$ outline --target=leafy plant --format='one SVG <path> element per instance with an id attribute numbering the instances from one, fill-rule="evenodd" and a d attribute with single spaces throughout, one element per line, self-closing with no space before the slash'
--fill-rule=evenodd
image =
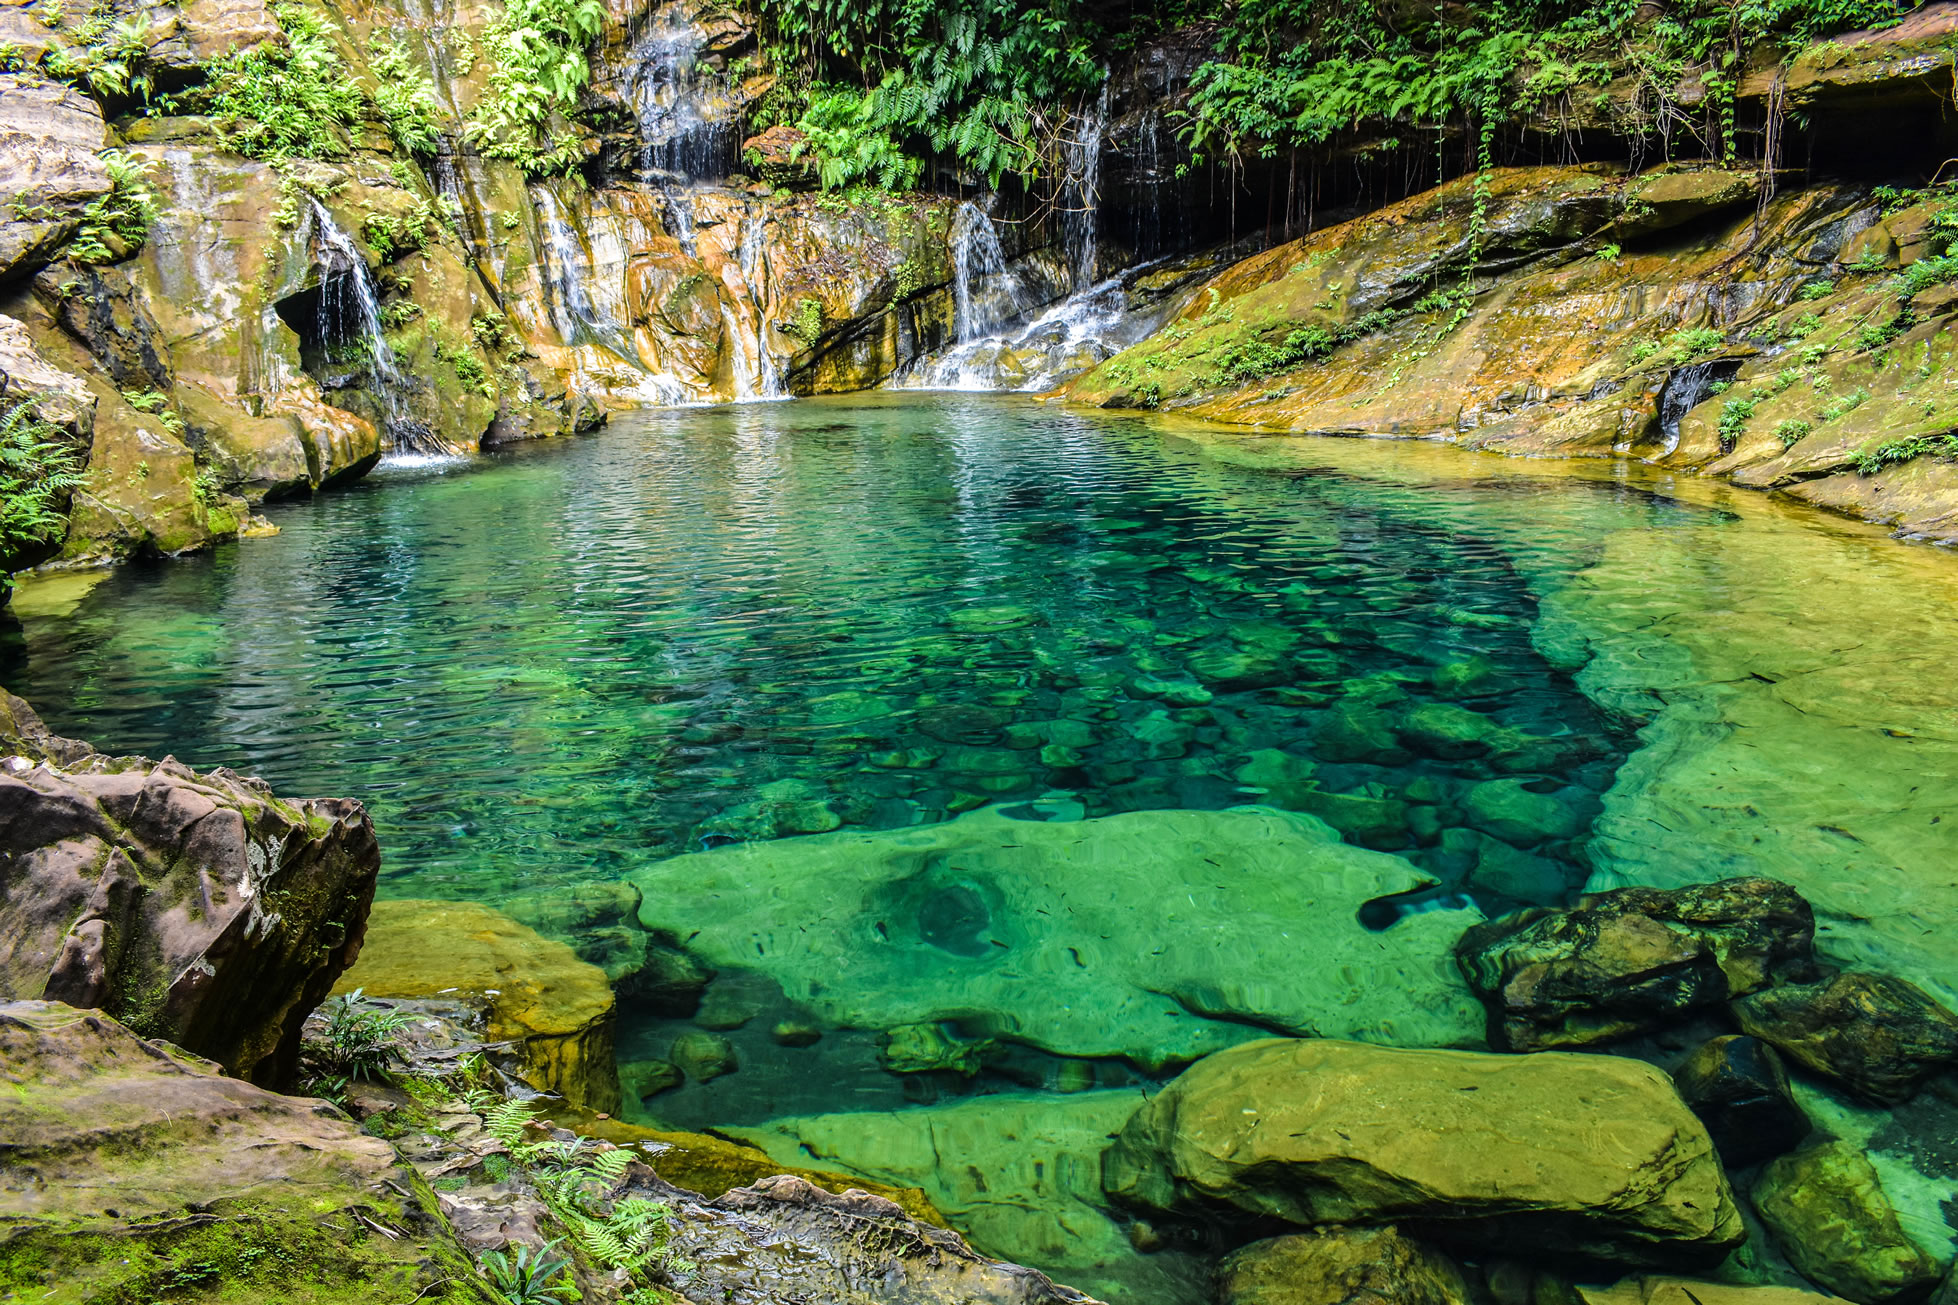
<path id="1" fill-rule="evenodd" d="M 1718 426 L 1719 443 L 1723 453 L 1732 451 L 1745 431 L 1759 402 L 1757 398 L 1737 397 L 1724 400 Z"/>
<path id="2" fill-rule="evenodd" d="M 1804 301 L 1813 301 L 1827 297 L 1835 291 L 1836 286 L 1833 280 L 1825 279 L 1808 283 L 1801 288 L 1797 297 Z"/>
<path id="3" fill-rule="evenodd" d="M 1925 456 L 1958 457 L 1958 434 L 1944 433 L 1935 435 L 1924 435 L 1887 441 L 1857 455 L 1857 470 L 1864 475 L 1873 475 L 1887 467 Z"/>
<path id="4" fill-rule="evenodd" d="M 367 1003 L 362 988 L 353 992 L 329 999 L 322 1008 L 325 1016 L 324 1037 L 308 1043 L 305 1050 L 319 1077 L 344 1076 L 353 1080 L 385 1078 L 389 1066 L 406 1058 L 399 1044 L 399 1035 L 409 1022 L 409 1016 Z"/>
<path id="5" fill-rule="evenodd" d="M 536 1248 L 518 1245 L 514 1257 L 503 1251 L 486 1251 L 479 1258 L 479 1267 L 507 1305 L 553 1305 L 557 1302 L 580 1300 L 580 1294 L 568 1275 L 569 1261 L 555 1252 L 559 1240 L 553 1239 Z"/>
<path id="6" fill-rule="evenodd" d="M 40 417 L 32 402 L 18 401 L 0 411 L 0 558 L 13 558 L 24 549 L 57 541 L 67 526 L 61 508 L 69 496 L 86 485 L 76 448 L 60 438 L 60 431 Z"/>
<path id="7" fill-rule="evenodd" d="M 156 165 L 153 159 L 111 148 L 99 155 L 112 182 L 111 191 L 88 204 L 83 211 L 83 219 L 68 253 L 76 262 L 96 264 L 114 262 L 132 255 L 146 242 L 148 230 L 159 214 L 158 200 L 145 179 Z"/>
<path id="8" fill-rule="evenodd" d="M 203 108 L 217 120 L 219 140 L 227 149 L 254 158 L 339 158 L 346 152 L 345 128 L 357 120 L 364 103 L 357 85 L 330 37 L 327 18 L 293 3 L 274 8 L 286 41 L 231 53 L 210 65 Z"/>
<path id="9" fill-rule="evenodd" d="M 534 177 L 568 172 L 583 157 L 574 134 L 549 129 L 554 111 L 573 105 L 591 77 L 586 48 L 602 32 L 606 14 L 603 0 L 508 0 L 505 11 L 484 33 L 481 52 L 490 58 L 489 91 L 478 103 L 464 127 L 465 140 L 487 156 L 515 161 Z"/>
<path id="10" fill-rule="evenodd" d="M 1788 419 L 1779 423 L 1773 432 L 1784 449 L 1790 448 L 1812 433 L 1813 428 L 1810 422 L 1799 419 Z"/>
<path id="11" fill-rule="evenodd" d="M 420 155 L 433 155 L 439 142 L 442 108 L 431 83 L 420 62 L 412 57 L 398 36 L 385 39 L 378 31 L 370 39 L 368 64 L 376 79 L 374 102 L 395 144 L 402 149 Z"/>

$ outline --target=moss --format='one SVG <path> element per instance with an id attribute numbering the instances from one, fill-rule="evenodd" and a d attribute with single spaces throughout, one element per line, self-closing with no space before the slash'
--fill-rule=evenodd
<path id="1" fill-rule="evenodd" d="M 459 1250 L 446 1237 L 415 1236 L 430 1231 L 423 1211 L 383 1202 L 355 1209 L 301 1210 L 228 1200 L 203 1211 L 135 1228 L 38 1227 L 16 1231 L 0 1248 L 0 1294 L 56 1305 L 150 1305 L 154 1302 L 280 1302 L 284 1305 L 350 1305 L 354 1302 L 396 1302 L 415 1299 L 453 1304 L 493 1301 Z M 373 1230 L 375 1224 L 409 1234 L 396 1240 Z"/>
<path id="2" fill-rule="evenodd" d="M 793 318 L 783 326 L 783 330 L 808 345 L 813 345 L 821 334 L 824 322 L 824 306 L 820 298 L 806 297 L 797 301 Z"/>

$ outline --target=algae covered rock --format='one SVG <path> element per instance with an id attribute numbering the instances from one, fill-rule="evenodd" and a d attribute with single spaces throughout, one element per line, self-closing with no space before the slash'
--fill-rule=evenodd
<path id="1" fill-rule="evenodd" d="M 1579 1255 L 1659 1267 L 1714 1263 L 1745 1238 L 1741 1220 L 1710 1138 L 1658 1069 L 1625 1058 L 1551 1053 L 1516 1056 L 1378 1047 L 1330 1040 L 1266 1040 L 1234 1048 L 1197 1063 L 1134 1115 L 1103 1160 L 1106 1191 L 1131 1207 L 1190 1215 L 1273 1218 L 1300 1225 L 1410 1221 L 1480 1246 Z"/>
<path id="2" fill-rule="evenodd" d="M 1752 1192 L 1753 1204 L 1788 1259 L 1810 1280 L 1861 1305 L 1879 1305 L 1924 1294 L 1940 1278 L 1940 1267 L 1904 1231 L 1873 1166 L 1856 1147 L 1838 1142 L 1813 1147 L 1779 1158 L 1764 1169 Z"/>
<path id="3" fill-rule="evenodd" d="M 77 754 L 80 744 L 51 737 L 23 702 L 9 697 L 17 746 L 30 750 L 0 769 L 0 848 L 8 869 L 0 890 L 0 998 L 56 1000 L 109 1013 L 144 1036 L 164 1037 L 257 1083 L 282 1084 L 297 1070 L 302 1024 L 358 952 L 380 860 L 372 827 L 360 803 L 338 799 L 282 801 L 261 782 L 220 769 L 200 774 L 176 762 Z"/>
<path id="4" fill-rule="evenodd" d="M 203 1294 L 221 1283 L 226 1300 L 371 1301 L 439 1299 L 443 1281 L 468 1281 L 475 1271 L 419 1182 L 383 1141 L 363 1134 L 325 1102 L 280 1096 L 215 1072 L 213 1067 L 161 1043 L 144 1041 L 111 1017 L 50 1001 L 0 1004 L 0 1281 L 24 1299 L 89 1300 L 216 1299 Z"/>
<path id="5" fill-rule="evenodd" d="M 1404 1236 L 1392 1227 L 1344 1229 L 1261 1240 L 1230 1254 L 1218 1268 L 1218 1305 L 1435 1305 L 1466 1305 L 1475 1298 L 1459 1267 L 1449 1257 Z"/>
<path id="6" fill-rule="evenodd" d="M 1886 1105 L 1908 1099 L 1933 1074 L 1958 1064 L 1958 1017 L 1915 985 L 1895 976 L 1848 972 L 1825 982 L 1779 987 L 1734 1002 L 1734 1014 L 1745 1031 L 1772 1044 L 1805 1067 L 1843 1085 L 1860 1098 Z"/>
<path id="7" fill-rule="evenodd" d="M 1786 884 L 1750 877 L 1668 891 L 1634 888 L 1584 896 L 1567 911 L 1524 910 L 1470 929 L 1459 942 L 1457 956 L 1470 985 L 1488 1005 L 1491 1045 L 1521 1051 L 1601 1043 L 1661 1027 L 1695 1010 L 1712 1007 L 1780 980 L 1812 975 L 1813 916 L 1806 902 Z"/>
<path id="8" fill-rule="evenodd" d="M 1840 1298 L 1783 1285 L 1749 1285 L 1705 1281 L 1660 1275 L 1627 1278 L 1606 1286 L 1578 1285 L 1573 1291 L 1580 1305 L 1825 1305 Z"/>
<path id="9" fill-rule="evenodd" d="M 485 999 L 488 1037 L 515 1045 L 535 1085 L 595 1111 L 617 1111 L 621 1099 L 613 1046 L 615 1000 L 602 971 L 580 959 L 568 945 L 544 938 L 493 909 L 471 903 L 411 899 L 376 902 L 358 964 L 340 980 L 336 992 L 362 990 L 371 997 L 416 999 L 440 996 Z"/>
<path id="10" fill-rule="evenodd" d="M 977 1022 L 974 1032 L 1074 1056 L 1126 1056 L 1148 1065 L 1173 1064 L 1246 1039 L 1250 1026 L 1428 1045 L 1470 1045 L 1479 1038 L 1480 1012 L 1447 961 L 1448 946 L 1475 912 L 1421 912 L 1374 933 L 1356 919 L 1367 901 L 1429 885 L 1431 879 L 1405 860 L 1348 846 L 1312 817 L 1256 808 L 1146 811 L 1075 822 L 1016 819 L 995 807 L 934 826 L 727 847 L 661 861 L 636 875 L 644 926 L 680 939 L 709 966 L 754 968 L 775 979 L 790 1001 L 832 1026 L 882 1030 L 954 1019 Z"/>
<path id="11" fill-rule="evenodd" d="M 1107 1211 L 1097 1155 L 1143 1100 L 1134 1090 L 1103 1090 L 1072 1094 L 1000 1093 L 902 1111 L 849 1112 L 780 1118 L 758 1127 L 722 1130 L 764 1148 L 781 1163 L 835 1168 L 899 1187 L 917 1187 L 983 1253 L 1041 1265 L 1079 1288 L 1119 1301 L 1182 1302 L 1201 1296 L 1201 1273 L 1188 1256 L 1173 1252 L 1138 1256 L 1122 1224 Z"/>

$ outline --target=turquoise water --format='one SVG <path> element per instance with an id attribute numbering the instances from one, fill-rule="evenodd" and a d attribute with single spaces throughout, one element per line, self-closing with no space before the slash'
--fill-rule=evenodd
<path id="1" fill-rule="evenodd" d="M 632 877 L 674 892 L 644 909 L 672 945 L 750 928 L 786 883 L 695 896 L 657 868 L 668 858 L 740 844 L 930 826 L 991 805 L 1015 821 L 1070 821 L 1122 812 L 1280 806 L 1328 821 L 1348 843 L 1405 857 L 1419 885 L 1342 906 L 1337 920 L 1245 916 L 1217 953 L 1240 968 L 1167 1013 L 1229 1039 L 1301 1028 L 1257 1006 L 1259 977 L 1296 968 L 1301 936 L 1351 951 L 1371 937 L 1408 969 L 1347 976 L 1349 987 L 1433 992 L 1458 920 L 1625 882 L 1672 884 L 1749 872 L 1788 878 L 1817 904 L 1824 949 L 1952 993 L 1958 982 L 1944 814 L 1958 815 L 1958 708 L 1935 652 L 1958 638 L 1958 565 L 1815 514 L 1645 469 L 1567 468 L 1401 444 L 1257 439 L 998 397 L 909 394 L 625 415 L 600 434 L 448 466 L 389 468 L 346 490 L 268 508 L 279 536 L 113 570 L 72 607 L 0 631 L 0 681 L 97 747 L 256 772 L 285 794 L 354 796 L 370 808 L 384 846 L 383 894 L 485 900 L 566 939 L 620 977 L 622 1062 L 670 1058 L 677 1038 L 711 1029 L 731 1040 L 740 1070 L 645 1098 L 643 1116 L 666 1126 L 743 1128 L 786 1158 L 924 1186 L 979 1245 L 1123 1304 L 1207 1300 L 1201 1256 L 1136 1254 L 1099 1206 L 1096 1155 L 1137 1095 L 1175 1065 L 1025 1032 L 1042 1012 L 948 999 L 938 1031 L 975 1058 L 968 1071 L 886 1072 L 886 1026 L 810 1014 L 849 1006 L 849 992 L 787 1000 L 778 956 L 726 960 L 700 1003 L 633 975 L 613 889 Z M 919 964 L 987 971 L 1008 918 L 986 894 L 1011 838 L 979 870 L 953 863 L 911 907 Z M 881 903 L 914 902 L 905 879 L 811 912 L 849 948 L 883 946 Z M 1144 899 L 1106 947 L 1131 958 L 1175 949 L 1174 910 Z M 783 1046 L 773 1025 L 815 1019 L 820 1042 Z M 1128 1011 L 1120 984 L 1082 996 Z M 1411 995 L 1397 1026 L 1436 1015 Z M 1845 1137 L 1878 1124 L 1828 1116 Z"/>
<path id="2" fill-rule="evenodd" d="M 1260 796 L 1234 775 L 1250 752 L 1285 748 L 1317 760 L 1316 794 L 1299 798 L 1368 846 L 1409 853 L 1453 889 L 1469 867 L 1447 844 L 1451 793 L 1479 777 L 1515 775 L 1589 819 L 1627 740 L 1531 648 L 1534 597 L 1501 540 L 1477 531 L 1475 504 L 1529 490 L 1528 477 L 1493 482 L 1434 512 L 1371 496 L 1351 477 L 1239 471 L 1169 447 L 1142 421 L 1060 414 L 1019 402 L 959 397 L 770 405 L 630 415 L 595 437 L 458 470 L 389 471 L 349 490 L 271 508 L 282 535 L 202 557 L 122 567 L 58 627 L 38 627 L 0 653 L 0 676 L 65 730 L 110 748 L 256 772 L 282 792 L 354 795 L 370 806 L 387 855 L 385 893 L 498 899 L 564 882 L 619 878 L 647 860 L 739 839 L 935 821 L 982 803 L 1064 790 L 1093 814 L 1154 807 L 1221 808 Z M 1504 732 L 1499 756 L 1469 740 L 1415 738 L 1340 714 L 1356 693 L 1448 705 L 1444 727 Z M 1588 872 L 1575 836 L 1532 850 L 1545 862 L 1509 889 L 1552 898 Z M 1586 510 L 1612 522 L 1663 525 L 1692 511 L 1658 500 L 1579 488 Z"/>

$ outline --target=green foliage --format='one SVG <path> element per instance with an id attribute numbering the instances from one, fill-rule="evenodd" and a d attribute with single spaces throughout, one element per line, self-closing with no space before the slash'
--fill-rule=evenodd
<path id="1" fill-rule="evenodd" d="M 154 160 L 111 148 L 100 155 L 112 182 L 112 190 L 84 207 L 83 220 L 68 251 L 71 258 L 82 263 L 111 263 L 130 256 L 143 246 L 149 228 L 159 214 L 158 200 L 145 179 L 155 166 Z"/>
<path id="2" fill-rule="evenodd" d="M 1622 249 L 1620 245 L 1615 243 L 1610 243 L 1602 246 L 1596 251 L 1594 256 L 1600 261 L 1608 263 L 1615 263 L 1619 261 L 1622 255 Z"/>
<path id="3" fill-rule="evenodd" d="M 1859 453 L 1856 460 L 1857 470 L 1864 475 L 1873 475 L 1889 466 L 1907 462 L 1922 456 L 1958 457 L 1958 435 L 1944 433 L 1933 435 L 1924 435 L 1888 441 Z"/>
<path id="4" fill-rule="evenodd" d="M 573 105 L 591 77 L 586 48 L 602 31 L 606 14 L 603 0 L 508 0 L 505 11 L 484 33 L 482 51 L 490 60 L 489 91 L 478 103 L 464 127 L 465 138 L 484 155 L 516 162 L 533 177 L 569 172 L 583 157 L 575 135 L 553 125 L 555 112 Z"/>
<path id="5" fill-rule="evenodd" d="M 784 331 L 808 345 L 814 344 L 821 334 L 824 321 L 824 312 L 822 300 L 812 297 L 805 297 L 797 301 L 793 318 L 783 326 Z"/>
<path id="6" fill-rule="evenodd" d="M 1838 396 L 1825 405 L 1820 414 L 1821 420 L 1825 423 L 1837 421 L 1866 402 L 1870 398 L 1868 390 L 1858 390 L 1846 395 Z"/>
<path id="7" fill-rule="evenodd" d="M 157 417 L 161 425 L 173 436 L 181 436 L 187 427 L 185 421 L 172 405 L 168 396 L 153 389 L 141 391 L 124 390 L 121 395 L 129 405 L 139 412 Z"/>
<path id="8" fill-rule="evenodd" d="M 915 185 L 927 153 L 942 156 L 997 186 L 1004 175 L 1039 176 L 1060 156 L 1070 106 L 1083 101 L 1106 77 L 1097 48 L 1112 36 L 1084 0 L 1045 0 L 1031 5 L 1011 0 L 763 0 L 759 8 L 772 63 L 789 74 L 766 110 L 776 121 L 792 121 L 809 136 L 808 149 L 826 188 L 871 182 L 892 190 Z M 1133 25 L 1130 14 L 1106 10 L 1116 30 Z"/>
<path id="9" fill-rule="evenodd" d="M 1804 301 L 1812 301 L 1827 297 L 1835 291 L 1836 286 L 1834 280 L 1824 279 L 1806 284 L 1800 290 L 1797 297 Z"/>
<path id="10" fill-rule="evenodd" d="M 322 1038 L 307 1042 L 304 1053 L 317 1078 L 379 1079 L 386 1076 L 389 1065 L 405 1059 L 398 1038 L 410 1020 L 403 1014 L 368 1004 L 360 988 L 350 993 L 331 998 L 322 1007 L 326 1026 Z"/>
<path id="11" fill-rule="evenodd" d="M 41 419 L 33 403 L 22 401 L 0 410 L 0 557 L 12 557 L 28 547 L 48 544 L 60 538 L 67 525 L 60 508 L 67 498 L 86 484 L 76 451 L 52 425 Z"/>
<path id="12" fill-rule="evenodd" d="M 399 37 L 385 38 L 377 31 L 370 40 L 369 67 L 376 79 L 374 101 L 397 147 L 414 154 L 433 155 L 440 137 L 441 106 L 421 62 L 412 57 Z"/>
<path id="13" fill-rule="evenodd" d="M 1946 254 L 1920 259 L 1907 266 L 1898 277 L 1897 287 L 1900 295 L 1906 299 L 1933 286 L 1958 281 L 1958 254 Z"/>
<path id="14" fill-rule="evenodd" d="M 560 1302 L 581 1300 L 581 1296 L 569 1273 L 569 1262 L 555 1251 L 559 1242 L 554 1239 L 537 1248 L 518 1246 L 513 1257 L 505 1251 L 486 1251 L 479 1258 L 479 1265 L 495 1290 L 508 1305 L 556 1305 Z"/>
<path id="15" fill-rule="evenodd" d="M 1759 402 L 1757 398 L 1735 397 L 1724 401 L 1718 425 L 1719 442 L 1723 453 L 1732 451 L 1745 431 Z"/>
<path id="16" fill-rule="evenodd" d="M 1810 422 L 1799 419 L 1787 419 L 1777 424 L 1774 434 L 1784 449 L 1790 448 L 1812 433 L 1813 428 Z"/>
<path id="17" fill-rule="evenodd" d="M 153 37 L 152 24 L 146 11 L 112 22 L 110 5 L 104 0 L 97 0 L 81 23 L 71 30 L 59 31 L 63 12 L 58 8 L 42 20 L 58 32 L 41 62 L 41 69 L 52 76 L 79 85 L 98 96 L 112 99 L 134 94 L 147 101 L 154 88 L 154 76 L 149 69 L 148 48 Z"/>
<path id="18" fill-rule="evenodd" d="M 287 41 L 229 54 L 210 65 L 202 108 L 217 120 L 219 141 L 227 149 L 254 158 L 339 158 L 346 153 L 345 128 L 357 120 L 364 100 L 330 35 L 329 21 L 317 12 L 295 4 L 277 5 L 275 12 Z"/>

